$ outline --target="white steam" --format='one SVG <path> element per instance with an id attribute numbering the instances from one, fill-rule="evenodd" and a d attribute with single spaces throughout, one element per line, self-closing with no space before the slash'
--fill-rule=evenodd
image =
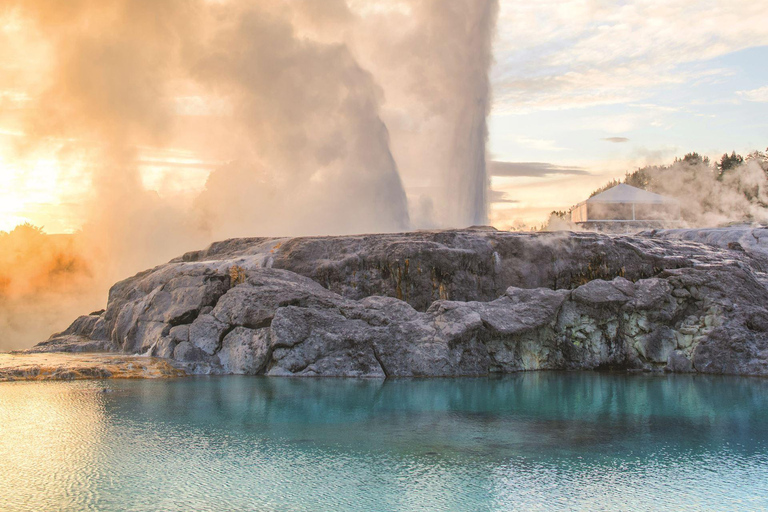
<path id="1" fill-rule="evenodd" d="M 20 71 L 12 81 L 0 77 L 0 88 L 24 88 L 26 101 L 18 112 L 23 133 L 15 153 L 20 162 L 47 151 L 78 186 L 79 205 L 72 205 L 71 216 L 85 219 L 72 250 L 84 258 L 93 289 L 100 291 L 89 310 L 102 306 L 107 287 L 117 279 L 223 237 L 331 234 L 398 231 L 423 227 L 460 227 L 486 222 L 488 181 L 485 170 L 486 118 L 490 104 L 489 69 L 497 0 L 403 0 L 363 2 L 355 0 L 0 0 L 0 21 L 23 29 L 2 34 L 34 58 L 18 58 L 12 65 Z M 156 165 L 183 169 L 161 178 L 172 189 L 188 192 L 170 197 L 149 189 L 144 175 L 148 154 L 190 154 L 197 165 L 212 165 L 205 185 L 189 193 L 193 168 L 170 160 Z M 26 296 L 23 307 L 58 307 Z M 0 348 L 20 335 L 0 330 Z"/>

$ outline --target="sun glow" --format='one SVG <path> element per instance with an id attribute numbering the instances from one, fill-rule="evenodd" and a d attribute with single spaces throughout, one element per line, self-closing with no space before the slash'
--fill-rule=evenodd
<path id="1" fill-rule="evenodd" d="M 92 189 L 91 176 L 86 158 L 60 158 L 56 155 L 63 148 L 57 147 L 42 154 L 14 158 L 11 149 L 0 153 L 0 231 L 8 231 L 25 222 L 44 227 L 47 233 L 72 233 L 81 228 L 83 219 L 78 209 L 72 206 L 82 205 Z M 187 201 L 201 192 L 211 171 L 223 162 L 202 161 L 192 151 L 141 147 L 138 151 L 136 163 L 143 187 L 166 199 Z"/>
<path id="2" fill-rule="evenodd" d="M 53 228 L 53 232 L 73 232 L 78 226 L 69 225 L 55 214 L 56 208 L 70 201 L 79 180 L 68 179 L 66 172 L 62 172 L 61 162 L 53 155 L 32 155 L 27 158 L 19 157 L 15 159 L 0 154 L 0 172 L 3 178 L 0 184 L 0 231 L 9 231 L 21 223 L 28 222 L 40 226 L 44 225 Z"/>

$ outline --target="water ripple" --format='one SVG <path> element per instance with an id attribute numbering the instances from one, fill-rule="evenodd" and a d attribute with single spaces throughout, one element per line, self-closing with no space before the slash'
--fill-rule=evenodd
<path id="1" fill-rule="evenodd" d="M 687 377 L 632 377 L 590 374 L 528 374 L 501 379 L 415 380 L 368 382 L 345 380 L 293 380 L 227 377 L 173 381 L 116 381 L 109 384 L 113 392 L 103 394 L 103 382 L 0 384 L 0 510 L 182 511 L 195 510 L 333 511 L 750 510 L 768 510 L 768 381 L 756 379 Z"/>

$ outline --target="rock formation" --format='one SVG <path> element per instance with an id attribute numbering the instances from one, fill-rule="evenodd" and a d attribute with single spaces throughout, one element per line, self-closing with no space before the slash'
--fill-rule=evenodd
<path id="1" fill-rule="evenodd" d="M 67 330 L 34 348 L 33 352 L 78 351 L 114 351 L 167 358 L 192 373 L 263 374 L 274 376 L 324 376 L 385 377 L 482 375 L 530 370 L 606 369 L 768 375 L 768 254 L 729 242 L 723 247 L 691 241 L 685 236 L 653 232 L 630 236 L 613 236 L 590 233 L 511 233 L 482 229 L 359 236 L 277 239 L 255 238 L 219 242 L 118 283 L 111 289 L 106 310 L 79 318 Z"/>

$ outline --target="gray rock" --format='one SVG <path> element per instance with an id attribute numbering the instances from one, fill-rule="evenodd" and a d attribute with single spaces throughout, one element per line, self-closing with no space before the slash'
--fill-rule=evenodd
<path id="1" fill-rule="evenodd" d="M 26 351 L 30 353 L 67 352 L 75 353 L 84 352 L 118 352 L 118 347 L 108 340 L 95 340 L 79 335 L 56 335 L 47 340 Z"/>
<path id="2" fill-rule="evenodd" d="M 612 282 L 597 279 L 579 287 L 573 291 L 572 297 L 577 301 L 584 304 L 597 307 L 613 305 L 620 305 L 628 302 L 631 298 L 621 289 L 626 287 L 622 281 L 618 287 Z"/>
<path id="3" fill-rule="evenodd" d="M 281 239 L 254 238 L 220 242 L 115 284 L 105 312 L 78 318 L 66 331 L 35 347 L 35 351 L 119 350 L 128 353 L 150 353 L 174 359 L 193 372 L 313 376 L 393 377 L 481 375 L 528 370 L 612 368 L 768 375 L 768 252 L 740 237 L 741 252 L 719 243 L 708 245 L 667 235 L 613 236 L 586 233 L 516 234 L 481 229 L 358 236 Z M 233 267 L 240 278 L 231 280 Z"/>
<path id="4" fill-rule="evenodd" d="M 192 362 L 202 362 L 206 360 L 205 353 L 190 342 L 182 342 L 175 347 L 172 358 L 178 361 L 187 363 Z"/>
<path id="5" fill-rule="evenodd" d="M 114 352 L 119 351 L 119 347 L 108 338 L 106 331 L 106 324 L 104 318 L 104 311 L 100 311 L 90 315 L 78 317 L 65 331 L 53 335 L 47 340 L 27 351 L 32 353 L 53 352 Z"/>
<path id="6" fill-rule="evenodd" d="M 201 309 L 206 306 L 212 306 L 228 289 L 227 278 L 219 274 L 201 273 L 177 274 L 164 284 L 159 292 L 154 295 L 143 316 L 150 319 L 174 325 L 187 324 L 194 320 Z"/>
<path id="7" fill-rule="evenodd" d="M 170 329 L 169 336 L 176 344 L 184 342 L 189 341 L 190 325 L 180 325 Z"/>
<path id="8" fill-rule="evenodd" d="M 434 304 L 426 314 L 419 315 L 415 319 L 396 326 L 387 330 L 387 334 L 374 339 L 375 352 L 387 376 L 442 376 L 483 375 L 489 372 L 490 360 L 487 349 L 478 339 L 483 325 L 482 318 L 478 312 L 464 304 L 455 302 L 439 301 Z"/>
<path id="9" fill-rule="evenodd" d="M 242 326 L 254 329 L 269 327 L 277 308 L 292 305 L 307 307 L 333 307 L 337 296 L 310 279 L 283 270 L 257 269 L 249 272 L 248 281 L 232 289 L 218 301 L 211 314 L 222 323 L 235 326 Z"/>
<path id="10" fill-rule="evenodd" d="M 160 339 L 169 334 L 170 329 L 169 325 L 161 322 L 149 321 L 140 321 L 135 323 L 129 334 L 134 351 L 143 354 L 147 352 L 160 341 Z"/>
<path id="11" fill-rule="evenodd" d="M 385 373 L 377 359 L 372 344 L 372 337 L 377 334 L 375 329 L 371 329 L 363 320 L 348 319 L 338 312 L 330 309 L 313 309 L 288 306 L 278 310 L 270 329 L 273 351 L 268 375 L 317 376 L 384 377 Z"/>
<path id="12" fill-rule="evenodd" d="M 635 293 L 635 284 L 632 282 L 622 277 L 615 277 L 611 282 L 612 285 L 626 296 L 629 297 L 634 297 Z"/>
<path id="13" fill-rule="evenodd" d="M 104 323 L 103 313 L 96 315 L 82 316 L 76 319 L 66 330 L 59 334 L 53 336 L 77 335 L 87 337 L 93 339 L 106 339 L 103 335 L 104 329 L 103 325 Z"/>
<path id="14" fill-rule="evenodd" d="M 161 358 L 169 359 L 173 358 L 175 350 L 177 344 L 175 340 L 167 336 L 160 339 L 157 343 L 152 352 L 153 356 Z"/>
<path id="15" fill-rule="evenodd" d="M 635 309 L 643 310 L 660 309 L 669 298 L 672 291 L 672 286 L 665 280 L 654 278 L 650 278 L 638 282 L 635 288 L 635 292 L 632 304 Z"/>
<path id="16" fill-rule="evenodd" d="M 213 355 L 219 350 L 224 334 L 228 330 L 228 326 L 220 321 L 211 314 L 206 314 L 198 317 L 189 327 L 189 341 L 198 348 L 208 355 Z"/>
<path id="17" fill-rule="evenodd" d="M 647 360 L 653 363 L 666 363 L 677 345 L 677 338 L 674 331 L 670 328 L 666 326 L 660 326 L 649 333 L 642 335 L 637 338 L 637 348 L 640 355 Z"/>
<path id="18" fill-rule="evenodd" d="M 237 327 L 224 338 L 221 350 L 217 353 L 224 373 L 236 374 L 257 375 L 264 369 L 268 360 L 270 348 L 270 340 L 269 329 L 262 329 L 254 330 L 242 327 Z"/>
<path id="19" fill-rule="evenodd" d="M 513 335 L 543 326 L 553 322 L 560 308 L 571 293 L 566 290 L 552 290 L 541 288 L 531 290 L 509 287 L 506 292 L 504 297 L 489 303 L 472 303 L 477 309 L 484 323 L 494 333 L 502 335 Z"/>
<path id="20" fill-rule="evenodd" d="M 168 265 L 196 262 L 225 269 L 234 264 L 251 268 L 265 267 L 268 261 L 273 269 L 283 269 L 309 278 L 345 298 L 359 300 L 372 296 L 388 296 L 404 300 L 420 311 L 426 311 L 435 300 L 477 301 L 488 302 L 500 297 L 508 287 L 531 288 L 572 289 L 595 279 L 611 280 L 620 275 L 632 282 L 655 276 L 660 269 L 692 267 L 694 262 L 719 264 L 726 259 L 755 260 L 746 255 L 715 247 L 690 242 L 666 241 L 648 237 L 609 236 L 591 233 L 555 233 L 533 234 L 486 231 L 459 230 L 376 235 L 277 239 L 255 238 L 217 242 L 205 250 L 185 255 Z"/>
<path id="21" fill-rule="evenodd" d="M 689 373 L 693 372 L 693 364 L 683 351 L 676 350 L 669 355 L 668 362 L 665 370 L 678 373 Z"/>

